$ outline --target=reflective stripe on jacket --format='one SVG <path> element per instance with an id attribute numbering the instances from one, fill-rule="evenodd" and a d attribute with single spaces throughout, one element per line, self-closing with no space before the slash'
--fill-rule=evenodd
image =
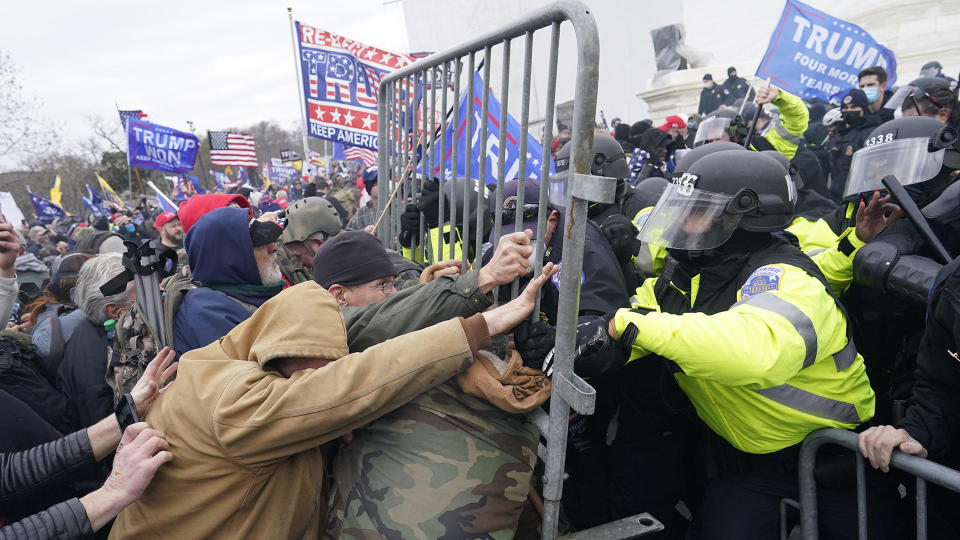
<path id="1" fill-rule="evenodd" d="M 674 362 L 681 370 L 675 378 L 708 426 L 736 447 L 750 453 L 770 453 L 801 442 L 807 434 L 820 427 L 852 428 L 874 416 L 875 398 L 862 361 L 848 337 L 846 317 L 819 277 L 816 267 L 795 248 L 785 248 L 782 242 L 731 264 L 733 276 L 727 275 L 727 284 L 704 271 L 684 284 L 682 279 L 673 282 L 675 260 L 670 259 L 661 277 L 648 279 L 631 300 L 633 307 L 654 311 L 645 315 L 624 308 L 618 311 L 614 320 L 619 333 L 632 321 L 639 329 L 630 361 L 652 353 Z"/>

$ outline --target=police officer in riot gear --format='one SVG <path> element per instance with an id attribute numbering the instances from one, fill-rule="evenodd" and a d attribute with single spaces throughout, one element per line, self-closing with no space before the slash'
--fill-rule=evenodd
<path id="1" fill-rule="evenodd" d="M 594 155 L 591 161 L 591 175 L 616 178 L 616 192 L 613 204 L 591 203 L 588 208 L 588 217 L 601 228 L 619 263 L 625 280 L 628 296 L 639 284 L 641 274 L 632 260 L 640 251 L 640 245 L 635 239 L 639 229 L 633 223 L 640 210 L 647 206 L 634 187 L 625 182 L 629 172 L 625 155 L 621 146 L 613 137 L 605 134 L 595 134 L 593 144 Z M 551 196 L 555 204 L 564 205 L 562 187 L 559 194 L 552 187 L 562 183 L 569 168 L 571 144 L 567 143 L 559 150 L 556 157 L 556 165 L 557 175 L 552 179 Z M 666 138 L 670 137 L 664 132 L 657 130 Z M 651 127 L 647 132 L 656 129 Z"/>
<path id="2" fill-rule="evenodd" d="M 944 244 L 951 256 L 956 256 L 960 251 L 960 201 L 958 194 L 960 184 L 954 183 L 960 171 L 960 154 L 957 134 L 937 120 L 929 117 L 908 117 L 887 122 L 871 133 L 864 148 L 855 154 L 844 197 L 850 198 L 883 187 L 879 180 L 888 175 L 894 176 L 918 205 L 936 235 Z M 887 280 L 898 276 L 897 259 L 904 254 L 930 259 L 935 258 L 933 250 L 910 222 L 903 221 L 880 234 L 869 247 L 862 250 L 854 261 L 855 280 L 886 290 Z M 934 277 L 929 271 L 919 274 L 911 270 L 911 278 L 915 285 L 912 297 L 921 304 L 925 302 L 926 292 Z"/>
<path id="3" fill-rule="evenodd" d="M 878 420 L 888 423 L 895 421 L 902 415 L 902 402 L 909 397 L 920 339 L 924 328 L 924 305 L 935 276 L 942 263 L 924 238 L 909 220 L 900 220 L 881 232 L 868 244 L 858 250 L 853 259 L 853 284 L 843 298 L 855 320 L 855 336 L 868 363 L 870 379 L 878 393 Z M 955 181 L 960 171 L 960 154 L 957 150 L 957 133 L 932 117 L 905 117 L 885 123 L 874 130 L 866 140 L 865 146 L 854 154 L 844 196 L 847 200 L 858 200 L 866 194 L 882 189 L 881 179 L 892 174 L 922 210 L 931 228 L 953 258 L 960 254 L 960 204 Z"/>
<path id="4" fill-rule="evenodd" d="M 855 350 L 843 311 L 817 266 L 786 239 L 775 234 L 792 222 L 794 210 L 792 181 L 778 161 L 759 153 L 729 150 L 701 157 L 685 172 L 676 174 L 640 233 L 642 241 L 666 247 L 670 255 L 660 277 L 648 279 L 631 300 L 632 309 L 622 309 L 611 316 L 606 341 L 632 334 L 630 364 L 666 362 L 674 368 L 674 379 L 711 433 L 707 438 L 721 474 L 709 484 L 703 504 L 694 509 L 693 538 L 769 538 L 777 536 L 780 498 L 797 496 L 796 468 L 800 444 L 809 433 L 824 426 L 853 428 L 872 417 L 875 399 L 861 358 Z M 833 537 L 847 538 L 855 525 L 852 519 L 824 523 Z M 623 420 L 629 416 L 621 415 L 617 438 L 646 427 Z M 832 495 L 835 501 L 853 501 L 852 492 Z M 589 357 L 578 359 L 578 366 L 589 362 Z M 689 454 L 680 463 L 694 462 Z M 881 532 L 871 526 L 871 537 Z"/>
<path id="5" fill-rule="evenodd" d="M 611 136 L 604 134 L 595 134 L 593 145 L 594 156 L 591 162 L 591 174 L 597 176 L 611 177 L 617 179 L 615 200 L 613 204 L 591 203 L 588 209 L 588 217 L 598 224 L 602 224 L 606 218 L 618 214 L 632 218 L 641 207 L 636 207 L 639 202 L 635 200 L 635 195 L 625 181 L 629 173 L 627 162 L 622 146 Z M 569 168 L 572 145 L 568 143 L 559 150 L 556 156 L 556 171 L 558 175 L 565 173 Z"/>
<path id="6" fill-rule="evenodd" d="M 602 494 L 606 488 L 604 446 L 596 434 L 605 429 L 603 421 L 610 417 L 598 409 L 598 414 L 590 417 L 577 416 L 572 422 L 566 466 L 570 477 L 564 487 L 564 505 L 570 518 L 578 528 L 586 528 L 612 519 L 609 506 Z M 628 305 L 628 295 L 619 264 L 600 227 L 591 219 L 586 224 L 578 315 L 578 336 L 584 328 L 602 328 L 605 324 L 604 315 L 614 309 Z M 567 214 L 561 205 L 563 198 L 551 197 L 546 213 L 545 230 L 538 230 L 540 183 L 533 179 L 508 181 L 503 188 L 503 206 L 496 209 L 494 198 L 488 199 L 490 214 L 501 213 L 503 226 L 502 235 L 514 231 L 516 216 L 521 215 L 522 229 L 533 229 L 535 237 L 544 241 L 543 263 L 553 262 L 563 272 L 563 233 Z M 559 277 L 555 276 L 541 291 L 540 318 L 536 321 L 523 323 L 515 329 L 514 338 L 517 348 L 527 365 L 550 371 L 559 302 Z M 599 353 L 592 369 L 582 374 L 587 377 L 600 375 L 610 366 L 623 365 L 622 353 Z M 599 396 L 606 396 L 605 386 L 592 379 Z M 509 298 L 509 288 L 500 290 L 500 299 Z M 523 188 L 523 205 L 519 206 L 517 194 Z"/>

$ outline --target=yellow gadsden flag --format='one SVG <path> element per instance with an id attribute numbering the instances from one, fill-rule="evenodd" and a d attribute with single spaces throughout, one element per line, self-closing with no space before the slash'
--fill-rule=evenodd
<path id="1" fill-rule="evenodd" d="M 62 208 L 61 200 L 62 196 L 61 185 L 61 177 L 58 175 L 53 186 L 50 190 L 50 200 L 54 203 Z"/>
<path id="2" fill-rule="evenodd" d="M 58 175 L 53 186 L 50 190 L 50 200 L 62 209 L 63 209 L 63 205 L 61 203 L 62 194 L 61 185 L 61 177 Z M 69 216 L 71 214 L 65 210 L 63 211 Z"/>

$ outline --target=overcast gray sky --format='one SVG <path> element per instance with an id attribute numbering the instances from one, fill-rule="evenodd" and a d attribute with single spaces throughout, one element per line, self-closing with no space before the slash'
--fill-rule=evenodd
<path id="1" fill-rule="evenodd" d="M 67 1 L 33 0 L 29 2 L 4 1 L 0 7 L 0 50 L 7 51 L 22 69 L 21 79 L 25 92 L 43 100 L 45 115 L 61 123 L 66 139 L 87 137 L 89 130 L 88 116 L 97 115 L 120 126 L 115 107 L 144 110 L 153 122 L 185 130 L 187 119 L 194 122 L 198 133 L 272 119 L 290 128 L 299 118 L 291 38 L 286 6 L 293 7 L 295 19 L 391 51 L 408 52 L 401 5 L 377 0 L 261 0 Z M 0 171 L 11 165 L 0 163 Z"/>

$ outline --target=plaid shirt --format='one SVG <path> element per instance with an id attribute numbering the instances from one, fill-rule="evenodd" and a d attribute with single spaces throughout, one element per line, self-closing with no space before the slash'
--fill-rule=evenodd
<path id="1" fill-rule="evenodd" d="M 344 229 L 349 231 L 356 230 L 363 230 L 365 227 L 374 225 L 376 223 L 378 216 L 376 207 L 373 204 L 371 200 L 363 207 L 359 208 L 357 212 L 353 215 L 347 224 Z"/>

